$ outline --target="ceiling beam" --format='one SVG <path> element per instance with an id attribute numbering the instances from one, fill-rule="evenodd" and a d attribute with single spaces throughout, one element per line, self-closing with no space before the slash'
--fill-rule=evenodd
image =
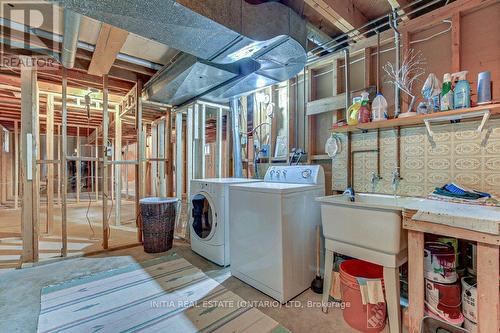
<path id="1" fill-rule="evenodd" d="M 100 30 L 96 45 L 88 70 L 88 74 L 100 76 L 108 74 L 117 56 L 125 42 L 128 36 L 128 32 L 124 30 L 114 27 L 108 24 L 103 23 Z"/>
<path id="2" fill-rule="evenodd" d="M 352 0 L 306 0 L 304 1 L 329 22 L 345 33 L 356 29 L 368 22 L 367 18 L 364 15 L 354 4 Z"/>
<path id="3" fill-rule="evenodd" d="M 398 16 L 400 16 L 404 22 L 409 20 L 409 18 L 405 13 L 405 12 L 402 8 L 408 5 L 410 1 L 408 0 L 387 0 L 393 10 L 397 10 Z"/>

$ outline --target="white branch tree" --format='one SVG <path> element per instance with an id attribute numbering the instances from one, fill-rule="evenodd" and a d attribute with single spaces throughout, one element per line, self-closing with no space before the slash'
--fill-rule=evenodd
<path id="1" fill-rule="evenodd" d="M 392 63 L 388 62 L 383 68 L 388 77 L 387 82 L 397 86 L 402 91 L 412 98 L 409 107 L 409 111 L 412 111 L 414 106 L 416 97 L 413 93 L 413 87 L 416 82 L 420 81 L 420 77 L 425 74 L 425 70 L 423 66 L 427 63 L 421 52 L 410 48 L 406 53 L 399 69 L 396 69 Z"/>

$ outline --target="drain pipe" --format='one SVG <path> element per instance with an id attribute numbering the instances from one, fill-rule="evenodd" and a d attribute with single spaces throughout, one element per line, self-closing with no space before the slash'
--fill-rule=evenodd
<path id="1" fill-rule="evenodd" d="M 233 140 L 233 177 L 239 178 L 243 177 L 242 163 L 241 148 L 241 143 L 239 123 L 239 101 L 237 97 L 233 97 L 230 101 L 231 119 L 232 124 L 231 124 Z"/>
<path id="2" fill-rule="evenodd" d="M 344 49 L 344 67 L 345 85 L 345 89 L 346 91 L 345 96 L 346 118 L 345 117 L 346 121 L 348 117 L 347 110 L 351 103 L 351 98 L 350 77 L 350 56 L 348 48 Z"/>
<path id="3" fill-rule="evenodd" d="M 345 119 L 347 123 L 348 117 L 348 111 L 347 111 L 350 106 L 351 102 L 351 98 L 350 75 L 350 56 L 349 51 L 346 47 L 344 50 L 344 73 L 345 79 L 344 77 L 345 83 Z M 353 187 L 353 182 L 352 178 L 353 170 L 353 164 L 351 150 L 351 132 L 347 132 L 347 163 L 348 167 L 347 186 L 349 188 Z"/>
<path id="4" fill-rule="evenodd" d="M 400 33 L 397 28 L 397 13 L 394 9 L 391 16 L 389 14 L 389 24 L 394 32 L 395 54 L 395 70 L 399 76 L 400 62 L 401 57 L 400 54 Z M 400 101 L 400 91 L 399 87 L 395 84 L 395 90 L 394 94 L 395 102 L 395 112 L 394 117 L 397 118 L 401 112 Z"/>
<path id="5" fill-rule="evenodd" d="M 61 63 L 64 67 L 69 69 L 74 67 L 77 50 L 78 39 L 81 20 L 81 15 L 70 10 L 64 9 L 64 31 L 62 48 L 61 57 Z"/>

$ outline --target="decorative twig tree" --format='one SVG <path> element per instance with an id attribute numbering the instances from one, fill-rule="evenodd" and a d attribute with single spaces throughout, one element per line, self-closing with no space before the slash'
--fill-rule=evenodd
<path id="1" fill-rule="evenodd" d="M 383 66 L 384 71 L 386 72 L 389 79 L 386 81 L 396 86 L 411 98 L 408 111 L 412 111 L 415 103 L 416 96 L 413 92 L 413 87 L 416 81 L 418 83 L 420 77 L 425 74 L 425 69 L 422 67 L 427 63 L 421 52 L 410 48 L 406 53 L 399 69 L 396 69 L 394 65 L 389 62 Z"/>

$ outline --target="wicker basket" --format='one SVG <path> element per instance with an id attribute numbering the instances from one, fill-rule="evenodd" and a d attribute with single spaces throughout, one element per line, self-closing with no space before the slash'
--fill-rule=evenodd
<path id="1" fill-rule="evenodd" d="M 165 252 L 172 248 L 174 235 L 174 230 L 176 218 L 176 214 L 178 199 L 176 198 L 164 198 L 152 197 L 139 200 L 142 223 L 143 242 L 144 252 L 151 253 Z"/>

